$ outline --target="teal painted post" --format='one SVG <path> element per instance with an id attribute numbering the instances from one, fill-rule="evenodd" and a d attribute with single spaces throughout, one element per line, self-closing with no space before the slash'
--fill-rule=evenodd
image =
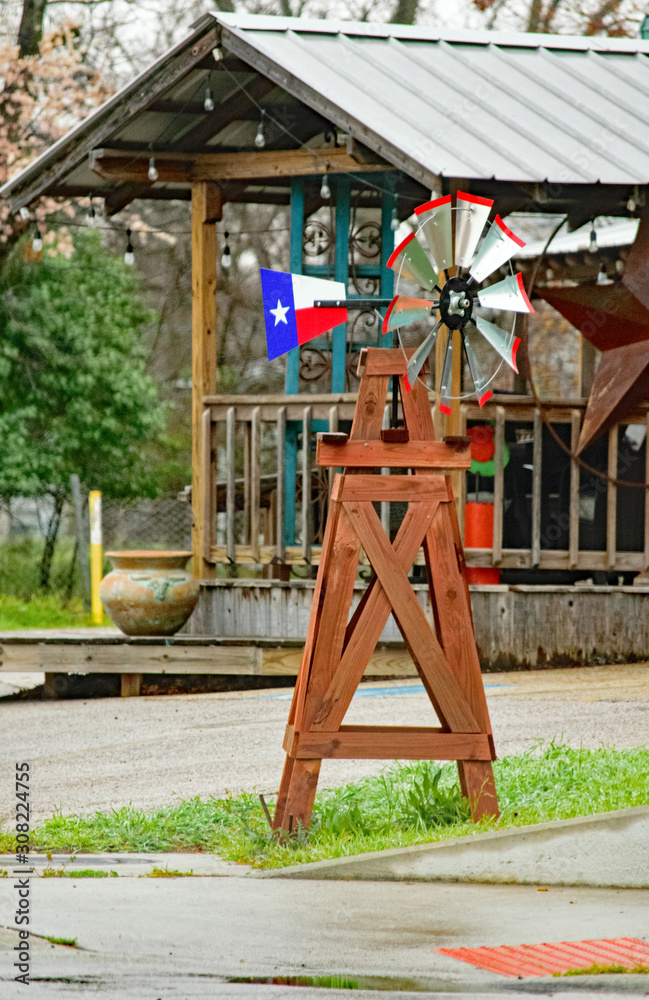
<path id="1" fill-rule="evenodd" d="M 394 274 L 387 266 L 387 262 L 394 248 L 395 240 L 395 235 L 391 227 L 393 210 L 396 206 L 396 196 L 384 193 L 382 202 L 381 215 L 381 233 L 382 237 L 381 248 L 381 296 L 385 298 L 394 296 Z M 379 347 L 392 347 L 392 333 L 383 334 L 379 332 Z"/>
<path id="2" fill-rule="evenodd" d="M 348 281 L 349 237 L 350 217 L 350 178 L 346 176 L 337 176 L 336 181 L 336 190 L 337 194 L 335 220 L 336 224 L 335 268 L 334 276 L 336 281 L 344 282 L 346 288 Z M 347 333 L 346 324 L 340 324 L 333 331 L 332 368 L 332 393 L 344 393 L 345 387 L 346 345 Z"/>
<path id="3" fill-rule="evenodd" d="M 297 467 L 298 439 L 298 424 L 288 420 L 286 430 L 285 455 L 285 498 L 284 521 L 284 545 L 295 545 L 295 526 L 296 506 L 295 502 Z M 291 180 L 290 269 L 291 273 L 302 273 L 303 267 L 302 245 L 304 218 L 304 178 L 297 177 Z M 295 348 L 287 354 L 285 385 L 286 394 L 297 394 L 299 390 L 299 348 Z"/>

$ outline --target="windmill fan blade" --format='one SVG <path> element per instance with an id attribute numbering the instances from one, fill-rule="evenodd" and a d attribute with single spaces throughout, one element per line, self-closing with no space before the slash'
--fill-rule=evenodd
<path id="1" fill-rule="evenodd" d="M 463 342 L 469 369 L 480 407 L 482 408 L 486 401 L 493 396 L 492 392 L 487 386 L 487 380 L 482 373 L 472 344 L 466 329 L 463 333 Z"/>
<path id="2" fill-rule="evenodd" d="M 383 321 L 382 332 L 385 333 L 429 317 L 433 308 L 432 302 L 426 300 L 401 296 L 395 296 L 389 306 Z"/>
<path id="3" fill-rule="evenodd" d="M 452 216 L 451 195 L 428 202 L 415 209 L 415 213 L 422 225 L 428 247 L 439 270 L 450 268 L 453 264 L 452 241 Z"/>
<path id="4" fill-rule="evenodd" d="M 514 371 L 518 374 L 518 369 L 516 365 L 516 355 L 518 347 L 520 343 L 520 338 L 516 337 L 513 332 L 509 333 L 503 330 L 498 326 L 478 316 L 475 320 L 475 324 L 482 335 L 501 356 Z"/>
<path id="5" fill-rule="evenodd" d="M 468 267 L 471 261 L 484 227 L 494 203 L 493 200 L 483 198 L 458 191 L 456 203 L 455 246 L 455 264 L 464 267 Z"/>
<path id="6" fill-rule="evenodd" d="M 436 341 L 437 334 L 440 324 L 439 322 L 417 348 L 409 360 L 407 366 L 405 381 L 407 391 L 410 392 L 412 387 Z"/>
<path id="7" fill-rule="evenodd" d="M 439 404 L 439 411 L 450 416 L 451 410 L 452 382 L 453 360 L 452 356 L 453 352 L 453 332 L 449 331 L 445 353 L 439 395 L 440 399 Z"/>
<path id="8" fill-rule="evenodd" d="M 504 279 L 478 292 L 478 298 L 480 305 L 489 308 L 524 313 L 534 313 L 534 309 L 525 290 L 521 273 L 508 276 Z"/>
<path id="9" fill-rule="evenodd" d="M 470 273 L 474 280 L 479 283 L 513 256 L 518 250 L 526 245 L 524 241 L 519 238 L 505 225 L 500 216 L 496 215 L 494 222 L 485 237 L 478 253 L 470 268 Z"/>
<path id="10" fill-rule="evenodd" d="M 394 251 L 386 265 L 394 271 L 401 266 L 401 274 L 420 285 L 424 289 L 431 291 L 435 288 L 438 278 L 423 248 L 413 233 L 404 239 Z"/>

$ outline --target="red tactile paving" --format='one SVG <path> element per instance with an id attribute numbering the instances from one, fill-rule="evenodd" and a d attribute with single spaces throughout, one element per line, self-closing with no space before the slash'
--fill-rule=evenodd
<path id="1" fill-rule="evenodd" d="M 631 938 L 572 942 L 547 943 L 530 945 L 449 949 L 443 948 L 437 950 L 441 953 L 498 974 L 514 977 L 542 976 L 575 968 L 580 969 L 587 968 L 594 964 L 607 966 L 616 965 L 632 968 L 637 965 L 649 965 L 649 943 Z"/>

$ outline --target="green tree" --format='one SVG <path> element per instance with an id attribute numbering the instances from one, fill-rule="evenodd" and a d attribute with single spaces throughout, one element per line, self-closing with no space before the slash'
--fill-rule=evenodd
<path id="1" fill-rule="evenodd" d="M 102 248 L 98 232 L 82 231 L 73 240 L 63 231 L 53 234 L 37 260 L 25 240 L 15 247 L 0 277 L 0 493 L 5 499 L 14 496 L 51 496 L 53 513 L 47 531 L 41 567 L 41 586 L 48 587 L 54 549 L 71 473 L 77 473 L 82 481 L 110 496 L 154 495 L 155 485 L 144 451 L 161 436 L 165 422 L 165 407 L 158 401 L 156 385 L 147 372 L 141 331 L 154 317 L 144 304 L 134 271 Z"/>

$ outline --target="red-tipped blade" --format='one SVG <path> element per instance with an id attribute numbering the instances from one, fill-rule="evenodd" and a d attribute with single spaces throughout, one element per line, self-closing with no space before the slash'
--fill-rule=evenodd
<path id="1" fill-rule="evenodd" d="M 443 365 L 439 396 L 439 411 L 450 416 L 451 410 L 452 389 L 453 351 L 453 334 L 449 330 Z"/>
<path id="2" fill-rule="evenodd" d="M 383 321 L 382 333 L 385 333 L 429 317 L 433 308 L 432 303 L 426 300 L 402 296 L 395 296 L 389 306 Z"/>
<path id="3" fill-rule="evenodd" d="M 514 256 L 521 248 L 525 246 L 525 242 L 517 237 L 505 224 L 498 214 L 489 229 L 477 254 L 470 268 L 470 273 L 477 283 L 482 281 Z"/>
<path id="4" fill-rule="evenodd" d="M 494 309 L 524 313 L 531 313 L 535 311 L 526 292 L 521 273 L 508 276 L 504 279 L 478 292 L 478 299 L 481 306 Z"/>
<path id="5" fill-rule="evenodd" d="M 396 272 L 413 281 L 428 291 L 432 291 L 437 284 L 438 276 L 431 264 L 423 248 L 413 233 L 404 239 L 394 251 L 387 262 L 387 266 Z"/>
<path id="6" fill-rule="evenodd" d="M 513 370 L 518 374 L 518 369 L 516 363 L 516 355 L 518 347 L 520 343 L 520 338 L 515 337 L 514 332 L 508 333 L 498 326 L 480 317 L 476 317 L 475 324 L 482 335 L 500 355 Z"/>

